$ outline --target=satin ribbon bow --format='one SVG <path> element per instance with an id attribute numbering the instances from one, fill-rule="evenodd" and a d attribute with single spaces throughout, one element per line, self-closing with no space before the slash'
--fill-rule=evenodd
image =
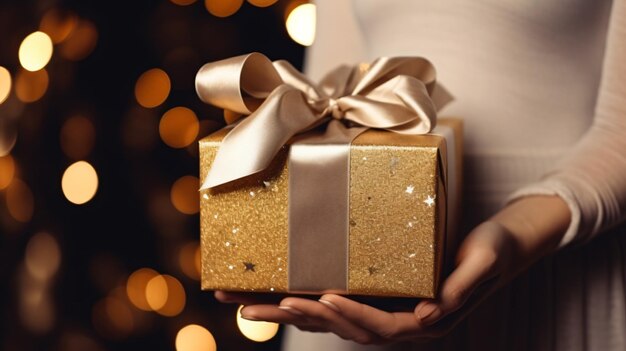
<path id="1" fill-rule="evenodd" d="M 335 124 L 341 119 L 344 125 L 383 129 L 398 133 L 411 134 L 426 134 L 435 126 L 437 110 L 450 101 L 451 97 L 441 85 L 437 85 L 435 69 L 429 61 L 420 57 L 388 57 L 379 58 L 369 65 L 340 66 L 325 76 L 319 85 L 313 83 L 287 62 L 282 60 L 272 62 L 265 56 L 258 52 L 205 64 L 196 75 L 196 90 L 202 101 L 240 114 L 225 121 L 229 124 L 237 124 L 224 138 L 201 189 L 211 188 L 258 172 L 266 168 L 283 145 L 294 136 L 317 127 L 324 123 Z"/>

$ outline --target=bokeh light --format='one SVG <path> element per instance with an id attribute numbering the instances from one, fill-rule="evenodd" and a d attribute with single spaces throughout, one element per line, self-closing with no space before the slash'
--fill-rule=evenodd
<path id="1" fill-rule="evenodd" d="M 199 280 L 200 276 L 199 264 L 196 262 L 199 257 L 200 256 L 196 254 L 199 252 L 199 244 L 196 240 L 185 244 L 180 248 L 179 253 L 179 258 L 178 262 L 182 272 L 190 278 L 195 280 Z"/>
<path id="2" fill-rule="evenodd" d="M 122 130 L 122 140 L 129 150 L 142 152 L 146 152 L 156 145 L 159 139 L 158 132 L 159 116 L 151 109 L 147 109 L 137 105 L 134 105 L 126 114 L 123 121 Z"/>
<path id="3" fill-rule="evenodd" d="M 135 86 L 135 96 L 138 103 L 142 106 L 148 108 L 152 108 L 161 105 L 167 98 L 170 92 L 171 86 L 170 80 L 166 72 L 158 68 L 154 68 L 143 73 L 138 79 Z"/>
<path id="4" fill-rule="evenodd" d="M 63 42 L 77 26 L 78 20 L 76 15 L 68 11 L 62 11 L 58 9 L 52 9 L 45 13 L 40 22 L 40 30 L 48 35 L 54 44 L 57 44 Z"/>
<path id="5" fill-rule="evenodd" d="M 148 282 L 154 277 L 159 276 L 157 272 L 149 268 L 141 268 L 132 273 L 127 280 L 126 288 L 126 292 L 129 299 L 134 306 L 145 311 L 151 311 L 152 309 L 148 303 L 146 296 L 146 290 Z"/>
<path id="6" fill-rule="evenodd" d="M 169 0 L 173 3 L 177 5 L 184 6 L 190 5 L 196 2 L 196 0 Z"/>
<path id="7" fill-rule="evenodd" d="M 113 339 L 121 339 L 128 336 L 132 331 L 134 327 L 134 320 L 132 312 L 127 304 L 118 298 L 109 296 L 103 299 L 93 306 L 92 319 L 94 326 L 99 333 L 106 337 Z"/>
<path id="8" fill-rule="evenodd" d="M 25 70 L 20 70 L 16 76 L 15 85 L 15 91 L 16 95 L 21 102 L 31 103 L 41 99 L 47 90 L 49 83 L 49 79 L 47 71 L 44 68 L 38 71 L 32 72 Z"/>
<path id="9" fill-rule="evenodd" d="M 244 0 L 205 0 L 205 6 L 208 11 L 213 15 L 219 17 L 227 17 L 237 12 L 241 6 Z"/>
<path id="10" fill-rule="evenodd" d="M 173 205 L 177 210 L 185 214 L 189 214 L 190 215 L 198 213 L 199 209 L 199 179 L 194 176 L 183 176 L 176 181 L 172 186 L 170 194 L 170 198 Z"/>
<path id="11" fill-rule="evenodd" d="M 163 278 L 167 286 L 167 298 L 164 304 L 160 308 L 156 309 L 155 308 L 156 312 L 164 316 L 172 317 L 177 315 L 181 313 L 185 306 L 186 300 L 186 296 L 185 291 L 181 283 L 177 279 L 172 276 L 168 275 L 162 275 L 161 277 Z M 151 280 L 148 285 L 150 284 Z"/>
<path id="12" fill-rule="evenodd" d="M 174 107 L 166 112 L 161 119 L 159 125 L 159 133 L 163 141 L 169 146 L 175 148 L 182 148 L 191 144 L 197 137 L 199 130 L 199 122 L 195 113 L 187 107 Z"/>
<path id="13" fill-rule="evenodd" d="M 95 141 L 95 134 L 96 134 L 94 126 L 90 119 L 79 115 L 75 115 L 66 120 L 62 127 L 60 135 L 60 142 L 63 152 L 71 159 L 78 160 L 86 158 L 93 148 Z"/>
<path id="14" fill-rule="evenodd" d="M 18 55 L 20 63 L 25 70 L 32 71 L 37 71 L 45 67 L 51 59 L 53 51 L 53 44 L 51 39 L 45 32 L 38 31 L 28 35 L 22 42 L 19 49 Z"/>
<path id="15" fill-rule="evenodd" d="M 48 332 L 53 328 L 55 320 L 55 308 L 51 297 L 44 285 L 34 280 L 29 275 L 25 274 L 20 276 L 19 316 L 23 325 L 32 332 L 43 334 Z"/>
<path id="16" fill-rule="evenodd" d="M 158 310 L 165 306 L 168 298 L 168 285 L 166 279 L 161 275 L 157 275 L 148 281 L 145 292 L 147 302 L 149 306 L 152 310 Z"/>
<path id="17" fill-rule="evenodd" d="M 267 7 L 272 5 L 278 1 L 276 0 L 247 0 L 248 2 L 249 3 L 255 6 L 260 7 Z"/>
<path id="18" fill-rule="evenodd" d="M 28 222 L 32 217 L 34 210 L 34 196 L 28 185 L 20 179 L 14 178 L 13 180 L 6 190 L 6 197 L 7 209 L 12 217 L 19 222 Z"/>
<path id="19" fill-rule="evenodd" d="M 8 97 L 10 93 L 12 84 L 11 76 L 9 71 L 5 68 L 1 66 L 0 67 L 0 104 L 2 104 Z"/>
<path id="20" fill-rule="evenodd" d="M 180 329 L 176 336 L 175 345 L 177 351 L 215 351 L 217 348 L 215 340 L 212 334 L 205 328 L 196 324 L 190 324 Z"/>
<path id="21" fill-rule="evenodd" d="M 75 331 L 67 331 L 60 337 L 59 346 L 59 350 L 66 351 L 104 351 L 104 348 L 100 345 L 92 338 L 79 332 Z"/>
<path id="22" fill-rule="evenodd" d="M 269 340 L 274 337 L 277 333 L 279 328 L 279 324 L 270 322 L 259 321 L 255 321 L 247 320 L 242 318 L 240 312 L 244 306 L 242 304 L 237 311 L 237 325 L 241 333 L 247 338 L 254 341 L 259 342 L 264 342 Z"/>
<path id="23" fill-rule="evenodd" d="M 96 192 L 98 187 L 98 177 L 95 169 L 88 162 L 82 161 L 78 161 L 69 166 L 64 173 L 62 179 L 62 189 L 65 196 L 72 203 L 80 205 L 85 203 L 92 199 Z"/>
<path id="24" fill-rule="evenodd" d="M 61 259 L 61 252 L 58 244 L 55 238 L 51 235 L 45 232 L 42 232 L 35 235 L 29 240 L 25 253 L 25 265 L 30 275 L 39 280 L 45 281 L 52 277 L 57 271 L 60 265 Z"/>
<path id="25" fill-rule="evenodd" d="M 286 26 L 289 36 L 296 42 L 304 46 L 309 46 L 313 44 L 315 38 L 316 22 L 316 5 L 307 2 L 306 4 L 302 4 L 293 9 L 289 14 L 286 21 Z"/>
<path id="26" fill-rule="evenodd" d="M 78 61 L 87 57 L 96 47 L 98 39 L 98 30 L 92 22 L 85 20 L 79 20 L 75 28 L 59 46 L 59 53 L 65 58 L 72 61 Z"/>
<path id="27" fill-rule="evenodd" d="M 15 174 L 15 161 L 11 155 L 7 155 L 3 156 L 0 156 L 0 190 L 7 188 L 11 183 Z"/>

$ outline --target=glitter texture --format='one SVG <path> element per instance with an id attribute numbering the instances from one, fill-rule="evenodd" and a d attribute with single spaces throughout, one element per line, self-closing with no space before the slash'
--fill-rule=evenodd
<path id="1" fill-rule="evenodd" d="M 352 142 L 350 158 L 350 213 L 348 221 L 349 233 L 348 294 L 385 296 L 436 297 L 442 267 L 444 244 L 446 196 L 440 166 L 445 158 L 445 142 L 439 135 L 411 136 L 371 130 L 362 134 Z M 288 172 L 286 161 L 288 148 L 283 148 L 268 169 L 258 174 L 209 190 L 201 190 L 201 208 L 202 288 L 206 290 L 218 290 L 272 292 L 288 292 Z M 226 132 L 222 130 L 200 141 L 201 168 L 200 177 L 204 178 Z M 426 199 L 433 199 L 432 205 L 425 204 Z"/>

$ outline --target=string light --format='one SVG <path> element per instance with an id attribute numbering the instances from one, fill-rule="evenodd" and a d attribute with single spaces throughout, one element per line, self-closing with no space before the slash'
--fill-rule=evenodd
<path id="1" fill-rule="evenodd" d="M 47 90 L 49 82 L 48 72 L 44 69 L 33 72 L 26 70 L 20 70 L 16 76 L 15 87 L 15 92 L 18 99 L 23 102 L 30 103 L 37 101 L 42 98 Z"/>
<path id="2" fill-rule="evenodd" d="M 78 161 L 69 166 L 64 173 L 62 179 L 62 189 L 65 196 L 72 203 L 80 205 L 90 201 L 96 193 L 98 186 L 98 177 L 94 168 L 88 162 L 82 161 Z"/>
<path id="3" fill-rule="evenodd" d="M 217 17 L 227 17 L 237 12 L 242 5 L 243 0 L 205 0 L 205 6 L 208 11 L 213 15 Z"/>
<path id="4" fill-rule="evenodd" d="M 270 322 L 258 321 L 253 321 L 247 320 L 242 318 L 240 311 L 245 306 L 241 305 L 238 309 L 236 313 L 237 326 L 242 334 L 247 338 L 253 341 L 260 342 L 264 342 L 269 340 L 274 337 L 277 333 L 279 328 L 279 324 Z"/>
<path id="5" fill-rule="evenodd" d="M 287 31 L 290 37 L 296 42 L 304 46 L 309 46 L 313 44 L 315 37 L 316 15 L 316 5 L 309 3 L 305 3 L 294 8 L 287 17 L 286 24 Z"/>
<path id="6" fill-rule="evenodd" d="M 8 97 L 10 93 L 12 84 L 11 76 L 9 71 L 5 68 L 1 66 L 0 67 L 0 104 L 2 104 Z"/>
<path id="7" fill-rule="evenodd" d="M 32 71 L 37 71 L 45 67 L 51 59 L 53 51 L 53 46 L 52 41 L 48 35 L 40 31 L 38 31 L 28 35 L 22 42 L 19 49 L 18 55 L 20 63 L 25 70 Z"/>
<path id="8" fill-rule="evenodd" d="M 172 186 L 170 194 L 170 198 L 173 205 L 179 212 L 190 215 L 198 213 L 199 209 L 199 178 L 192 176 L 183 176 L 176 181 Z"/>
<path id="9" fill-rule="evenodd" d="M 166 72 L 158 68 L 154 68 L 143 73 L 138 79 L 135 86 L 135 96 L 138 103 L 142 106 L 148 108 L 152 108 L 161 105 L 167 98 L 170 92 L 171 86 L 170 80 Z"/>
<path id="10" fill-rule="evenodd" d="M 180 329 L 176 336 L 175 345 L 177 351 L 215 351 L 217 348 L 215 340 L 212 334 L 208 330 L 201 326 L 196 324 L 190 324 Z"/>
<path id="11" fill-rule="evenodd" d="M 169 146 L 175 148 L 182 148 L 191 144 L 197 137 L 199 130 L 199 123 L 196 114 L 188 108 L 184 107 L 176 107 L 167 111 L 160 120 L 159 127 L 159 133 L 163 141 Z"/>

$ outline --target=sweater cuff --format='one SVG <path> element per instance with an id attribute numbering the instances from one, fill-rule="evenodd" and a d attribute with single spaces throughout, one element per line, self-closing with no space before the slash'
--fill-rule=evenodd
<path id="1" fill-rule="evenodd" d="M 547 179 L 539 182 L 530 184 L 519 189 L 507 197 L 506 204 L 510 203 L 523 197 L 538 195 L 555 195 L 561 197 L 567 205 L 571 214 L 571 219 L 568 228 L 560 241 L 559 248 L 566 246 L 572 242 L 576 238 L 580 228 L 581 216 L 581 211 L 575 198 L 569 189 L 564 184 L 552 179 Z"/>

